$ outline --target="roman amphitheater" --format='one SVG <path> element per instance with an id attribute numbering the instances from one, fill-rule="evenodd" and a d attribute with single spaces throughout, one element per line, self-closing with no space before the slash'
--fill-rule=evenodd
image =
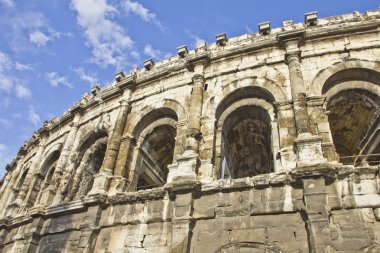
<path id="1" fill-rule="evenodd" d="M 380 9 L 363 13 L 359 12 L 319 19 L 316 12 L 307 13 L 303 24 L 285 20 L 282 27 L 272 29 L 269 22 L 259 23 L 259 32 L 231 38 L 222 33 L 217 35 L 215 43 L 202 43 L 192 50 L 183 45 L 177 49 L 177 55 L 159 62 L 145 60 L 143 68 L 117 73 L 114 81 L 101 89 L 95 86 L 61 116 L 45 122 L 20 149 L 0 184 L 0 252 L 123 252 L 152 253 L 313 252 L 380 252 L 380 180 L 379 175 L 380 153 Z"/>

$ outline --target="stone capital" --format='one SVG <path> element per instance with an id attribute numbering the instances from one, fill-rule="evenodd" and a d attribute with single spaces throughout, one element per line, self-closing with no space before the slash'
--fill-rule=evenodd
<path id="1" fill-rule="evenodd" d="M 285 63 L 289 65 L 290 64 L 294 62 L 300 62 L 301 60 L 301 52 L 300 50 L 296 50 L 298 51 L 288 52 L 285 54 Z"/>
<path id="2" fill-rule="evenodd" d="M 121 137 L 121 142 L 128 142 L 134 144 L 136 144 L 136 138 L 132 135 L 128 135 L 130 134 L 126 135 L 125 135 Z"/>
<path id="3" fill-rule="evenodd" d="M 206 80 L 203 75 L 199 74 L 195 74 L 192 78 L 192 82 L 195 84 L 196 83 L 201 83 L 202 85 L 204 84 Z"/>

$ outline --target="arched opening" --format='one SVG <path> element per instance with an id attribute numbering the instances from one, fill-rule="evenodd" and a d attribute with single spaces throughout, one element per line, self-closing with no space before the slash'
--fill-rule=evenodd
<path id="1" fill-rule="evenodd" d="M 162 125 L 155 128 L 144 140 L 141 146 L 140 152 L 141 158 L 140 163 L 141 173 L 142 173 L 139 177 L 137 185 L 137 190 L 141 189 L 145 189 L 158 186 L 165 184 L 168 172 L 168 168 L 167 166 L 173 162 L 173 157 L 175 142 L 176 130 L 173 126 L 167 125 Z"/>
<path id="2" fill-rule="evenodd" d="M 99 173 L 101 167 L 103 163 L 104 158 L 107 147 L 107 143 L 108 139 L 106 132 L 101 131 L 95 133 L 91 135 L 83 142 L 79 151 L 79 155 L 74 170 L 75 172 L 73 177 L 68 185 L 67 189 L 68 193 L 66 199 L 64 200 L 69 201 L 75 199 L 80 199 L 86 196 L 87 194 L 92 188 L 94 181 L 94 176 Z"/>
<path id="3" fill-rule="evenodd" d="M 168 165 L 172 163 L 176 145 L 176 136 L 177 132 L 176 127 L 176 122 L 178 121 L 177 114 L 171 108 L 161 108 L 152 111 L 145 115 L 136 126 L 133 132 L 133 136 L 136 136 L 136 145 L 133 149 L 132 162 L 130 166 L 132 174 L 130 175 L 131 179 L 130 190 L 136 189 L 137 190 L 147 189 L 161 186 L 165 184 L 168 172 Z"/>
<path id="4" fill-rule="evenodd" d="M 87 194 L 92 188 L 94 180 L 94 176 L 98 173 L 102 165 L 107 147 L 106 139 L 105 137 L 104 141 L 99 142 L 90 147 L 90 151 L 87 157 L 82 163 L 84 167 L 80 180 L 80 182 L 76 197 L 78 199 L 87 195 Z"/>
<path id="5" fill-rule="evenodd" d="M 273 131 L 278 131 L 277 126 L 273 121 L 274 116 L 273 97 L 268 91 L 258 87 L 246 87 L 234 91 L 221 101 L 217 109 L 216 115 L 217 119 L 215 135 L 214 160 L 216 167 L 216 177 L 221 178 L 236 178 L 249 177 L 274 172 L 273 142 L 278 142 L 278 140 L 273 140 Z"/>
<path id="6" fill-rule="evenodd" d="M 380 132 L 378 128 L 380 122 L 379 113 L 380 100 L 379 95 L 380 73 L 369 69 L 352 68 L 339 71 L 327 79 L 323 86 L 322 91 L 327 97 L 327 101 L 326 108 L 329 113 L 328 118 L 332 137 L 336 152 L 340 155 L 340 160 L 343 164 L 358 165 L 362 165 L 365 161 L 371 165 L 380 164 Z"/>
<path id="7" fill-rule="evenodd" d="M 57 163 L 60 156 L 60 151 L 56 150 L 48 156 L 44 162 L 43 162 L 39 173 L 34 184 L 28 200 L 28 204 L 29 206 L 33 206 L 39 197 L 38 198 L 38 194 L 39 194 L 50 186 L 56 166 Z M 49 199 L 46 204 L 50 204 L 51 199 Z"/>
<path id="8" fill-rule="evenodd" d="M 271 121 L 269 115 L 263 108 L 252 105 L 248 105 L 239 108 L 232 112 L 226 119 L 222 128 L 221 178 L 235 178 L 250 177 L 261 174 L 273 172 L 273 160 L 271 138 Z"/>
<path id="9" fill-rule="evenodd" d="M 379 111 L 380 99 L 367 91 L 356 89 L 340 91 L 330 99 L 327 104 L 327 109 L 329 113 L 328 117 L 332 136 L 336 151 L 339 155 L 342 163 L 345 164 L 359 165 L 363 160 L 367 161 L 371 164 L 379 164 L 380 155 L 379 135 L 375 136 L 379 122 Z"/>

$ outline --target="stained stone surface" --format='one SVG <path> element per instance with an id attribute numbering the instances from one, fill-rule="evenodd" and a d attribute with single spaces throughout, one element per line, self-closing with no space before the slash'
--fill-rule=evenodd
<path id="1" fill-rule="evenodd" d="M 318 18 L 316 13 L 309 13 L 305 23 L 284 22 L 284 27 L 272 28 L 267 24 L 262 25 L 261 33 L 247 34 L 231 38 L 221 32 L 216 43 L 202 44 L 191 50 L 180 46 L 177 56 L 154 63 L 150 62 L 146 68 L 116 74 L 115 81 L 100 89 L 96 86 L 61 116 L 47 121 L 20 149 L 0 183 L 0 253 L 21 252 L 90 252 L 219 253 L 310 252 L 317 253 L 380 252 L 380 126 L 379 108 L 380 100 L 380 10 L 358 12 L 327 18 Z"/>

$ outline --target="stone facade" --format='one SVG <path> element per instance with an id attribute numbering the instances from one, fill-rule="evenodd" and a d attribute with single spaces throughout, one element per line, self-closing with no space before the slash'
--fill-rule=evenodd
<path id="1" fill-rule="evenodd" d="M 151 60 L 144 61 L 144 69 L 133 69 L 127 74 L 117 73 L 114 82 L 101 89 L 95 87 L 63 115 L 46 122 L 20 150 L 0 184 L 0 252 L 129 252 L 182 253 L 215 252 L 380 252 L 380 185 L 379 170 L 380 136 L 379 132 L 380 76 L 380 10 L 318 19 L 316 13 L 306 14 L 304 23 L 296 24 L 286 20 L 280 28 L 271 29 L 268 22 L 259 25 L 259 33 L 230 38 L 223 34 L 217 35 L 215 44 L 200 44 L 193 51 L 179 46 L 177 56 L 155 63 Z"/>

